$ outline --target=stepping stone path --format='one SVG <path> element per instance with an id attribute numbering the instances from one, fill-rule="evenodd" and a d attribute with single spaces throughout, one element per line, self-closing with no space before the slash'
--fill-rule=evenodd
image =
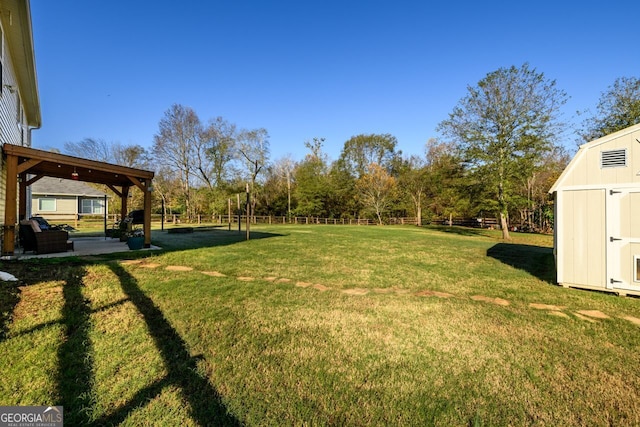
<path id="1" fill-rule="evenodd" d="M 592 318 L 603 319 L 609 319 L 610 317 L 600 311 L 596 310 L 581 310 L 576 313 L 578 314 Z"/>
<path id="2" fill-rule="evenodd" d="M 354 288 L 352 289 L 343 290 L 342 293 L 349 295 L 365 295 L 369 293 L 368 289 Z"/>
<path id="3" fill-rule="evenodd" d="M 426 290 L 425 291 L 421 291 L 416 293 L 415 295 L 418 296 L 433 296 L 441 298 L 449 298 L 454 296 L 455 295 L 449 293 L 436 291 Z"/>
<path id="4" fill-rule="evenodd" d="M 215 271 L 205 271 L 207 272 L 202 272 L 203 274 L 214 277 L 226 277 L 226 275 L 222 273 Z"/>
<path id="5" fill-rule="evenodd" d="M 340 290 L 342 294 L 354 296 L 363 296 L 372 292 L 376 294 L 390 294 L 405 295 L 413 292 L 406 289 L 396 288 L 395 286 L 388 288 L 374 288 L 370 289 L 356 288 Z M 549 315 L 565 318 L 571 318 L 564 310 L 568 307 L 541 303 L 529 303 L 529 308 L 548 311 Z M 597 319 L 610 319 L 610 316 L 598 310 L 579 310 L 572 313 L 576 318 L 592 323 L 597 322 Z M 476 295 L 469 297 L 475 301 L 484 302 L 500 306 L 509 306 L 510 302 L 505 299 L 480 295 Z M 424 290 L 412 293 L 415 296 L 445 298 L 452 298 L 456 296 L 450 293 L 430 290 Z M 141 260 L 121 260 L 120 265 L 130 265 L 148 269 L 158 268 L 162 264 L 154 263 L 147 263 Z M 294 286 L 301 288 L 312 288 L 321 292 L 324 292 L 335 289 L 321 284 L 313 284 L 309 282 L 297 281 Z M 294 282 L 290 279 L 271 276 L 260 279 L 267 282 L 282 284 Z M 164 267 L 168 271 L 185 272 L 192 271 L 193 267 L 174 265 Z M 640 319 L 632 316 L 625 316 L 620 318 L 640 327 Z M 223 273 L 216 271 L 204 271 L 200 273 L 213 277 L 228 277 Z M 237 280 L 248 282 L 258 280 L 257 278 L 248 276 L 237 276 Z"/>
<path id="6" fill-rule="evenodd" d="M 192 271 L 193 269 L 192 267 L 182 266 L 169 266 L 165 267 L 165 270 L 170 271 L 182 271 L 180 272 Z"/>
<path id="7" fill-rule="evenodd" d="M 493 298 L 481 295 L 476 295 L 471 297 L 472 300 L 477 301 L 487 302 L 502 306 L 506 306 L 510 305 L 509 301 L 506 300 L 501 298 Z"/>
<path id="8" fill-rule="evenodd" d="M 141 268 L 154 269 L 160 266 L 160 264 L 154 263 L 151 263 L 147 264 L 140 264 L 140 266 Z"/>

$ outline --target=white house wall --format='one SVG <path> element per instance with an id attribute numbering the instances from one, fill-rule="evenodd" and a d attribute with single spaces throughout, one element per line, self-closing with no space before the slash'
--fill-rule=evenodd
<path id="1" fill-rule="evenodd" d="M 8 44 L 5 37 L 6 33 L 0 22 L 0 29 L 2 32 L 0 60 L 2 64 L 2 84 L 0 87 L 0 144 L 8 143 L 18 145 L 31 146 L 30 133 L 23 125 L 23 110 L 20 106 L 20 113 L 17 112 L 20 104 L 19 99 L 19 91 L 17 87 L 17 80 L 11 58 L 7 50 Z M 2 172 L 0 175 L 0 189 L 6 188 L 6 167 L 2 159 Z M 4 218 L 5 206 L 5 198 L 3 192 L 0 196 L 0 218 Z"/>

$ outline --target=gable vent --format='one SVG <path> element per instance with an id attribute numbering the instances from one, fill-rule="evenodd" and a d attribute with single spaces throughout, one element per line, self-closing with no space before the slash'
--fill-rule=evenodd
<path id="1" fill-rule="evenodd" d="M 601 168 L 626 167 L 627 165 L 627 149 L 621 149 L 617 150 L 601 151 Z"/>

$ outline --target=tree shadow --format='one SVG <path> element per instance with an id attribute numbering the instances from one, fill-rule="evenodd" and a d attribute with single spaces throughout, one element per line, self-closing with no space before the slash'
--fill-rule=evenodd
<path id="1" fill-rule="evenodd" d="M 58 349 L 57 391 L 65 410 L 65 421 L 70 425 L 88 425 L 91 418 L 90 410 L 93 406 L 94 401 L 92 392 L 93 386 L 93 371 L 92 346 L 89 335 L 91 309 L 88 301 L 82 293 L 83 279 L 86 273 L 85 268 L 74 266 L 63 271 L 64 276 L 63 293 L 64 302 L 61 322 L 64 328 L 64 337 Z"/>
<path id="2" fill-rule="evenodd" d="M 196 229 L 191 233 L 169 233 L 166 231 L 154 231 L 152 235 L 152 239 L 154 243 L 163 248 L 164 253 L 165 252 L 212 247 L 226 246 L 246 242 L 246 231 L 239 232 L 235 230 L 230 231 L 221 229 L 205 229 L 201 231 Z M 282 234 L 263 232 L 256 232 L 252 231 L 250 234 L 250 240 L 256 240 L 284 236 Z"/>
<path id="3" fill-rule="evenodd" d="M 503 243 L 498 243 L 487 250 L 487 256 L 491 257 L 503 263 L 518 269 L 523 270 L 543 281 L 554 284 L 556 279 L 555 262 L 552 248 L 530 245 Z"/>
<path id="4" fill-rule="evenodd" d="M 19 283 L 17 282 L 0 282 L 0 343 L 6 339 L 10 324 L 16 307 L 20 299 L 19 294 L 20 296 Z"/>
<path id="5" fill-rule="evenodd" d="M 171 384 L 178 386 L 182 395 L 190 406 L 190 414 L 196 423 L 203 426 L 210 425 L 241 426 L 240 422 L 229 413 L 222 400 L 221 396 L 205 376 L 199 375 L 197 364 L 198 357 L 191 356 L 185 343 L 178 333 L 170 324 L 164 316 L 162 312 L 154 303 L 139 287 L 136 279 L 119 264 L 111 263 L 109 267 L 119 279 L 124 292 L 142 316 L 161 356 L 168 372 L 165 378 L 141 390 L 126 404 L 111 414 L 96 421 L 94 425 L 110 425 L 122 423 L 131 412 L 160 394 L 165 386 Z"/>
<path id="6" fill-rule="evenodd" d="M 492 236 L 489 230 L 481 228 L 474 228 L 458 226 L 449 226 L 431 225 L 424 227 L 436 231 L 450 234 L 454 234 L 464 236 L 481 236 L 492 237 Z"/>

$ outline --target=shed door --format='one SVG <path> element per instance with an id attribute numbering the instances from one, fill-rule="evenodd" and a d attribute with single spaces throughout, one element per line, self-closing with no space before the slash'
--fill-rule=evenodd
<path id="1" fill-rule="evenodd" d="M 613 289 L 640 290 L 640 188 L 627 189 L 613 189 L 608 192 L 607 197 L 607 281 L 606 288 Z"/>

